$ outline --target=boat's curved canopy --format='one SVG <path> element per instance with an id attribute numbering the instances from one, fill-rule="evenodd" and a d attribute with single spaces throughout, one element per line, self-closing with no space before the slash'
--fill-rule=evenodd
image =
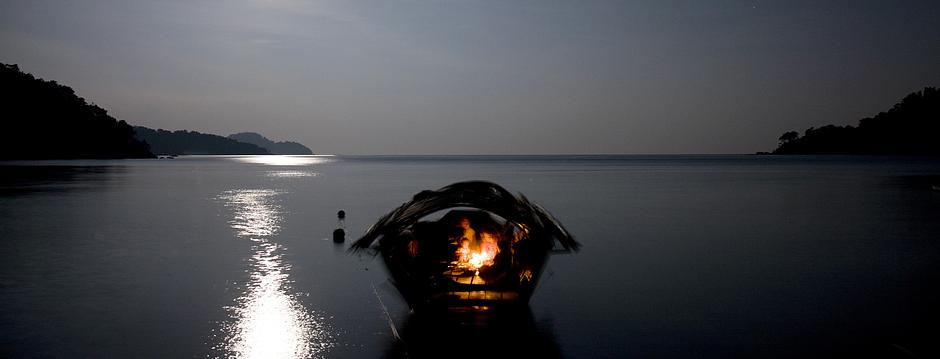
<path id="1" fill-rule="evenodd" d="M 530 238 L 545 241 L 546 247 L 556 251 L 576 251 L 581 246 L 556 219 L 540 206 L 531 202 L 524 195 L 515 196 L 497 184 L 485 181 L 468 181 L 451 184 L 436 191 L 425 190 L 415 195 L 413 199 L 379 219 L 362 237 L 352 244 L 350 251 L 355 252 L 373 249 L 380 252 L 385 248 L 393 247 L 398 243 L 389 243 L 399 238 L 398 234 L 424 217 L 436 212 L 452 208 L 465 207 L 475 208 L 490 212 L 503 218 L 510 222 L 524 226 Z"/>

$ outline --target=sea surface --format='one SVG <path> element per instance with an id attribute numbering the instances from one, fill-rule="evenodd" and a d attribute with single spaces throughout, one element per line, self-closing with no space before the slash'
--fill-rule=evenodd
<path id="1" fill-rule="evenodd" d="M 940 351 L 940 189 L 940 160 L 885 157 L 739 156 L 185 156 L 166 160 L 55 161 L 0 162 L 0 357 L 101 358 L 345 358 L 416 357 L 424 346 L 422 333 L 438 331 L 438 338 L 450 328 L 414 329 L 419 325 L 389 281 L 380 258 L 346 253 L 349 245 L 380 217 L 420 192 L 465 180 L 490 180 L 527 197 L 555 215 L 584 247 L 579 252 L 552 256 L 521 323 L 501 333 L 519 340 L 501 340 L 547 357 L 598 358 L 837 357 L 847 356 L 936 357 Z M 491 342 L 477 337 L 469 343 L 457 334 L 452 339 L 455 354 L 468 347 L 487 350 Z M 333 244 L 332 231 L 345 227 L 347 243 Z M 337 219 L 339 209 L 348 214 L 344 222 Z"/>

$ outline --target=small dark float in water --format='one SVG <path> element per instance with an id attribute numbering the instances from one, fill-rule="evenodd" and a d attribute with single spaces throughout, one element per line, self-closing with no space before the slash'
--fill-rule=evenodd
<path id="1" fill-rule="evenodd" d="M 447 309 L 451 311 L 477 311 L 494 308 L 525 307 L 535 288 L 549 255 L 576 251 L 580 246 L 553 216 L 521 195 L 515 196 L 497 184 L 481 181 L 454 183 L 436 191 L 421 191 L 411 200 L 384 216 L 350 247 L 351 252 L 370 251 L 374 254 L 381 254 L 397 288 L 411 308 L 418 310 L 430 308 Z M 448 211 L 437 220 L 427 218 Z"/>

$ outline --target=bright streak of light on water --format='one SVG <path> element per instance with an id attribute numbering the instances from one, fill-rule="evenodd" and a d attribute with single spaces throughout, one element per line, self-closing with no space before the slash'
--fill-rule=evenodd
<path id="1" fill-rule="evenodd" d="M 333 162 L 336 160 L 330 155 L 254 155 L 256 156 L 235 157 L 236 160 L 244 163 L 257 164 L 279 166 L 298 166 L 322 164 Z"/>
<path id="2" fill-rule="evenodd" d="M 283 217 L 276 199 L 282 192 L 266 189 L 243 189 L 224 192 L 219 198 L 234 212 L 230 223 L 238 238 L 250 240 L 252 244 L 252 254 L 250 258 L 250 278 L 236 304 L 228 308 L 232 321 L 222 326 L 225 337 L 224 351 L 226 357 L 241 358 L 299 358 L 322 357 L 325 350 L 332 346 L 332 337 L 323 318 L 315 313 L 306 310 L 297 298 L 297 294 L 290 293 L 289 265 L 283 259 L 285 248 L 272 240 L 282 226 Z"/>

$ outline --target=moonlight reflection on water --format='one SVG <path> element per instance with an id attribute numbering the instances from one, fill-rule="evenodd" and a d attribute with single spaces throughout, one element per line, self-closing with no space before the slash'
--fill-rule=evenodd
<path id="1" fill-rule="evenodd" d="M 304 166 L 322 164 L 333 162 L 336 160 L 330 155 L 256 155 L 252 156 L 241 156 L 235 157 L 236 160 L 245 163 L 266 165 L 279 166 Z"/>
<path id="2" fill-rule="evenodd" d="M 249 266 L 250 276 L 244 291 L 229 310 L 231 321 L 223 325 L 224 341 L 222 348 L 226 357 L 245 358 L 297 358 L 320 357 L 325 349 L 331 346 L 331 338 L 321 317 L 306 310 L 290 291 L 289 266 L 283 259 L 285 248 L 272 241 L 282 223 L 282 211 L 276 200 L 283 192 L 267 189 L 241 189 L 224 192 L 219 198 L 233 211 L 230 223 L 238 238 L 247 239 L 253 243 Z"/>

